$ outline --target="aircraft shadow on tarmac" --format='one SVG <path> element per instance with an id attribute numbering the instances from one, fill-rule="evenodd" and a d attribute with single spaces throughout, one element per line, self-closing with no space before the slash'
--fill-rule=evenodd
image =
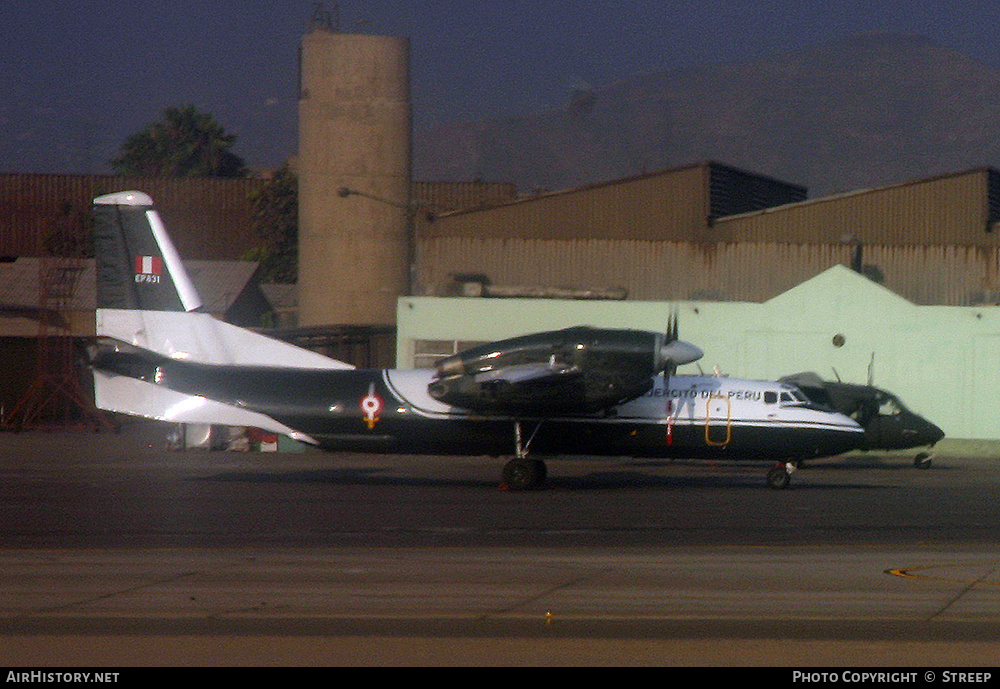
<path id="1" fill-rule="evenodd" d="M 446 479 L 412 476 L 388 475 L 389 468 L 332 468 L 325 469 L 266 472 L 248 470 L 244 471 L 232 471 L 193 478 L 191 480 L 229 482 L 293 484 L 300 483 L 350 485 L 426 486 L 446 486 L 489 487 L 497 485 L 495 481 L 457 478 Z"/>
<path id="2" fill-rule="evenodd" d="M 877 453 L 846 456 L 805 462 L 800 468 L 803 471 L 903 471 L 907 472 L 918 471 L 938 472 L 943 471 L 953 471 L 954 468 L 937 460 L 929 469 L 915 469 L 911 456 L 887 455 Z"/>
<path id="3" fill-rule="evenodd" d="M 716 461 L 656 460 L 633 460 L 612 469 L 560 474 L 558 461 L 552 462 L 553 470 L 543 486 L 535 491 L 563 489 L 575 490 L 664 489 L 742 489 L 765 490 L 765 463 Z M 480 478 L 460 476 L 419 476 L 389 464 L 363 468 L 355 467 L 262 471 L 258 469 L 234 470 L 196 477 L 190 480 L 246 483 L 358 485 L 412 487 L 448 487 L 502 490 L 503 486 L 494 478 Z M 816 483 L 808 480 L 808 474 L 824 475 L 831 471 L 915 470 L 899 460 L 863 457 L 851 459 L 843 464 L 828 462 L 807 466 L 795 474 L 802 479 L 793 481 L 793 488 L 804 490 L 885 489 L 890 487 L 843 481 Z M 682 473 L 671 475 L 658 474 L 655 470 L 678 465 L 682 466 Z"/>

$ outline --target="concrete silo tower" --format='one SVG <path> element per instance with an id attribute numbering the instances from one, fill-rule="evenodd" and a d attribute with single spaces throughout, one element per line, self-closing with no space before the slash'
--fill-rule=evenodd
<path id="1" fill-rule="evenodd" d="M 299 321 L 302 326 L 395 324 L 396 298 L 408 292 L 412 245 L 409 219 L 411 176 L 409 77 L 409 41 L 403 38 L 340 33 L 329 27 L 317 27 L 303 37 L 301 46 L 299 176 Z"/>

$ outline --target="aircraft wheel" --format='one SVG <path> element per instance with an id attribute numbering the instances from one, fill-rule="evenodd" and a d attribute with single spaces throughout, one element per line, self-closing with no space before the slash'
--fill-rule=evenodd
<path id="1" fill-rule="evenodd" d="M 782 464 L 771 469 L 768 473 L 766 479 L 768 486 L 773 489 L 786 489 L 790 483 L 790 474 Z"/>
<path id="2" fill-rule="evenodd" d="M 520 491 L 538 487 L 545 480 L 547 471 L 544 462 L 536 460 L 512 459 L 505 465 L 502 474 L 504 483 L 507 489 L 513 491 Z"/>
<path id="3" fill-rule="evenodd" d="M 932 462 L 932 458 L 930 454 L 925 452 L 922 452 L 917 454 L 914 460 L 914 466 L 919 469 L 926 469 L 930 467 Z"/>

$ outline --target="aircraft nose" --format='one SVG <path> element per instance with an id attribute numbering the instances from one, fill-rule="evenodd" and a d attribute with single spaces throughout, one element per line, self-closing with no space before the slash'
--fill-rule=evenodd
<path id="1" fill-rule="evenodd" d="M 945 435 L 944 431 L 934 424 L 929 422 L 928 423 L 925 433 L 928 440 L 927 445 L 933 445 L 942 439 Z"/>
<path id="2" fill-rule="evenodd" d="M 933 423 L 920 416 L 913 414 L 909 424 L 913 439 L 910 444 L 912 447 L 923 446 L 923 445 L 932 446 L 942 439 L 945 435 L 944 431 Z"/>

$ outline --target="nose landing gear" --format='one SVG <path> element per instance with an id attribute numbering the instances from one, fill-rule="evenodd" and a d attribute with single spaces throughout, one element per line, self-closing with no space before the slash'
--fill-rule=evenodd
<path id="1" fill-rule="evenodd" d="M 795 464 L 788 462 L 778 464 L 769 471 L 766 477 L 766 482 L 769 487 L 777 490 L 787 488 L 790 483 L 791 473 L 796 470 Z"/>
<path id="2" fill-rule="evenodd" d="M 501 488 L 511 491 L 521 491 L 540 487 L 545 481 L 547 477 L 547 467 L 543 461 L 523 458 L 514 458 L 507 462 L 502 471 L 503 483 Z"/>

